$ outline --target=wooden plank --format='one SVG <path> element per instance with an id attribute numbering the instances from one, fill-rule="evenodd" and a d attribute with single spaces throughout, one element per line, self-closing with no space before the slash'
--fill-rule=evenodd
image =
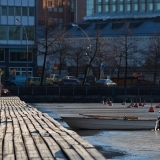
<path id="1" fill-rule="evenodd" d="M 13 154 L 8 154 L 3 156 L 3 160 L 15 160 L 15 155 Z"/>
<path id="2" fill-rule="evenodd" d="M 106 158 L 94 148 L 89 148 L 87 149 L 86 149 L 88 153 L 89 153 L 93 156 L 91 157 L 94 157 L 95 160 L 106 160 Z"/>
<path id="3" fill-rule="evenodd" d="M 84 148 L 80 145 L 74 144 L 76 145 L 72 145 L 72 146 L 75 150 L 78 154 L 79 153 L 80 156 L 85 160 L 94 160 L 94 159 Z"/>
<path id="4" fill-rule="evenodd" d="M 86 149 L 87 148 L 94 148 L 94 146 L 92 145 L 87 141 L 78 135 L 72 134 L 74 135 L 71 135 L 74 139 Z"/>
<path id="5" fill-rule="evenodd" d="M 52 154 L 55 159 L 63 160 L 67 160 L 67 159 L 62 151 L 56 142 L 50 137 L 43 137 L 49 148 Z"/>
<path id="6" fill-rule="evenodd" d="M 82 160 L 82 159 L 77 152 L 73 149 L 66 148 L 64 149 L 63 149 L 69 160 Z M 100 159 L 99 158 L 99 160 L 100 160 Z"/>
<path id="7" fill-rule="evenodd" d="M 76 139 L 74 139 L 68 135 L 64 135 L 66 136 L 62 136 L 62 137 L 67 143 L 71 145 L 75 145 L 79 143 L 76 141 L 74 140 Z"/>
<path id="8" fill-rule="evenodd" d="M 37 135 L 38 136 L 32 136 L 35 142 L 35 146 L 36 144 L 38 151 L 39 149 L 40 156 L 41 154 L 42 159 L 47 158 L 53 158 L 52 153 L 51 155 L 50 151 L 41 137 Z"/>

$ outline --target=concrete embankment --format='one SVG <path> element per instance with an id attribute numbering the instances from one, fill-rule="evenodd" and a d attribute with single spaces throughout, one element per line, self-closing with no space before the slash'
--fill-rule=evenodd
<path id="1" fill-rule="evenodd" d="M 94 159 L 101 160 L 105 159 L 93 146 L 81 137 L 75 132 L 71 130 L 65 128 L 59 123 L 48 115 L 39 111 L 35 108 L 30 105 L 26 104 L 25 102 L 20 100 L 19 97 L 0 97 L 0 159 L 6 160 L 11 159 L 21 160 L 27 159 L 31 160 L 37 159 L 35 160 L 45 159 L 49 160 L 53 159 L 62 160 L 76 160 L 83 159 L 90 160 Z"/>

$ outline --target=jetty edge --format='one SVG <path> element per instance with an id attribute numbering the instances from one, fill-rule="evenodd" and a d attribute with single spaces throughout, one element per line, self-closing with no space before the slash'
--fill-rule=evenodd
<path id="1" fill-rule="evenodd" d="M 27 104 L 23 101 L 21 101 L 19 97 L 0 97 L 0 159 L 6 160 L 10 159 L 11 160 L 54 160 L 52 159 L 61 160 L 105 160 L 106 158 L 99 152 L 95 149 L 93 145 L 92 145 L 80 136 L 75 132 L 71 130 L 65 129 L 62 125 L 52 118 L 47 114 L 39 111 L 35 108 Z"/>

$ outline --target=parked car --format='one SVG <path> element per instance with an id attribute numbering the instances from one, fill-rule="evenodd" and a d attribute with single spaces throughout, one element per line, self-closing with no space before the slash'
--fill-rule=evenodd
<path id="1" fill-rule="evenodd" d="M 26 76 L 13 76 L 11 77 L 3 83 L 5 84 L 3 85 L 8 86 L 21 86 L 26 84 Z"/>
<path id="2" fill-rule="evenodd" d="M 111 80 L 109 79 L 100 79 L 94 83 L 96 84 L 94 85 L 99 86 L 109 86 L 107 87 L 111 86 L 115 86 L 118 85 Z"/>
<path id="3" fill-rule="evenodd" d="M 61 75 L 55 74 L 51 74 L 50 76 L 46 78 L 47 81 L 51 81 L 53 83 L 57 84 L 61 81 L 62 77 Z"/>
<path id="4" fill-rule="evenodd" d="M 85 82 L 91 84 L 89 85 L 94 85 L 96 81 L 96 77 L 93 75 L 87 75 L 86 78 Z"/>
<path id="5" fill-rule="evenodd" d="M 81 82 L 77 79 L 62 79 L 61 83 L 59 84 L 63 86 L 63 85 L 67 86 L 80 85 L 81 85 Z"/>
<path id="6" fill-rule="evenodd" d="M 40 85 L 41 81 L 41 78 L 39 77 L 31 77 L 28 83 L 29 83 L 30 86 L 36 86 Z M 48 86 L 55 85 L 50 81 L 43 80 L 42 86 L 43 85 L 50 85 Z"/>
<path id="7" fill-rule="evenodd" d="M 76 77 L 74 76 L 63 76 L 63 79 L 76 79 Z"/>
<path id="8" fill-rule="evenodd" d="M 61 83 L 59 84 L 63 86 L 63 85 L 70 86 L 78 85 L 82 85 L 82 82 L 80 80 L 76 79 L 62 79 Z M 87 86 L 91 85 L 89 83 L 85 83 L 86 87 Z"/>

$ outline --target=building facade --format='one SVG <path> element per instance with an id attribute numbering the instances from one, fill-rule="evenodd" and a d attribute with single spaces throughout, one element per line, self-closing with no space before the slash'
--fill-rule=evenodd
<path id="1" fill-rule="evenodd" d="M 38 3 L 38 18 L 39 24 L 44 21 L 44 17 L 45 19 L 47 15 L 48 21 L 49 23 L 56 24 L 62 23 L 73 22 L 74 20 L 74 0 L 39 0 Z"/>
<path id="2" fill-rule="evenodd" d="M 36 21 L 36 9 L 37 1 L 35 0 L 7 0 L 9 1 L 4 0 L 0 0 L 0 67 L 3 71 L 5 73 L 1 76 L 8 77 L 14 75 L 26 75 L 28 69 L 28 76 L 33 75 L 36 73 L 36 69 L 37 65 L 36 55 L 34 52 L 35 39 Z"/>
<path id="3" fill-rule="evenodd" d="M 105 17 L 116 14 L 115 15 L 117 16 L 117 14 L 125 14 L 127 15 L 133 13 L 156 13 L 160 11 L 160 1 L 158 0 L 75 0 L 74 5 L 74 19 L 76 23 L 81 22 L 87 19 L 87 18 L 91 19 L 95 19 L 95 14 L 97 17 L 97 13 L 98 15 L 103 14 L 104 18 Z"/>

